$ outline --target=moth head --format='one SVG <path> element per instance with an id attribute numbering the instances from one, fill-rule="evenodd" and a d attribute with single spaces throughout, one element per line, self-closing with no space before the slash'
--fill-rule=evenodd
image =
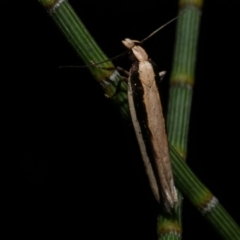
<path id="1" fill-rule="evenodd" d="M 141 43 L 137 40 L 132 40 L 128 38 L 127 38 L 123 40 L 122 41 L 123 45 L 127 48 L 131 50 L 135 45 L 136 47 L 136 42 L 137 44 Z"/>
<path id="2" fill-rule="evenodd" d="M 136 60 L 137 59 L 139 61 L 146 61 L 148 60 L 148 56 L 144 49 L 140 46 L 139 47 L 140 41 L 136 40 L 132 40 L 128 38 L 126 38 L 126 39 L 122 41 L 122 42 L 126 48 L 130 49 L 132 52 Z"/>

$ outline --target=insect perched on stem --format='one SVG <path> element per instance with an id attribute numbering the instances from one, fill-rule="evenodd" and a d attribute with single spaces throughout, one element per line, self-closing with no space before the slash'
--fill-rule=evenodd
<path id="1" fill-rule="evenodd" d="M 122 41 L 125 46 L 131 51 L 134 61 L 130 70 L 128 81 L 128 97 L 129 107 L 133 124 L 140 149 L 146 170 L 154 196 L 158 202 L 162 201 L 165 211 L 170 212 L 174 208 L 178 201 L 172 173 L 171 163 L 168 146 L 168 142 L 166 134 L 164 117 L 163 116 L 161 103 L 157 83 L 166 72 L 159 73 L 154 62 L 149 59 L 147 54 L 141 46 L 137 45 L 139 41 L 128 39 Z"/>
<path id="2" fill-rule="evenodd" d="M 178 18 L 178 16 L 160 27 L 140 42 L 136 40 L 132 40 L 127 38 L 121 42 L 131 51 L 134 61 L 130 70 L 128 81 L 128 98 L 130 113 L 141 153 L 152 190 L 155 197 L 158 202 L 162 202 L 165 210 L 170 213 L 174 208 L 178 202 L 176 189 L 175 189 L 169 152 L 164 120 L 160 98 L 157 84 L 165 74 L 165 72 L 158 72 L 157 68 L 154 62 L 148 58 L 148 56 L 144 49 L 139 45 L 148 39 L 164 27 Z M 79 67 L 95 66 L 98 64 L 114 59 L 124 54 L 124 53 L 102 62 L 81 66 Z"/>
<path id="3" fill-rule="evenodd" d="M 176 19 L 176 17 L 159 28 L 152 33 L 142 41 L 133 40 L 126 38 L 122 42 L 127 49 L 131 51 L 131 59 L 134 59 L 129 73 L 128 82 L 128 100 L 131 117 L 145 167 L 153 193 L 157 201 L 162 204 L 163 207 L 166 212 L 171 213 L 178 201 L 177 194 L 174 184 L 170 157 L 164 119 L 162 109 L 159 92 L 157 84 L 165 74 L 165 72 L 158 72 L 157 67 L 153 61 L 149 59 L 147 54 L 143 48 L 139 44 L 145 41 L 161 29 Z"/>

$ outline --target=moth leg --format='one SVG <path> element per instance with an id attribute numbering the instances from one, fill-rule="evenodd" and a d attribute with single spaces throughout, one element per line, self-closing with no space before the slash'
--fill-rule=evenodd
<path id="1" fill-rule="evenodd" d="M 128 78 L 123 76 L 121 76 L 120 81 L 128 82 Z"/>
<path id="2" fill-rule="evenodd" d="M 118 93 L 120 92 L 121 88 L 121 83 L 124 82 L 128 82 L 129 72 L 122 68 L 118 66 L 116 68 L 117 72 L 118 70 L 121 74 L 121 72 L 125 74 L 127 77 L 120 75 L 120 79 L 117 85 L 115 93 L 110 97 L 112 98 Z"/>
<path id="3" fill-rule="evenodd" d="M 108 68 L 104 67 L 101 67 L 97 65 L 94 65 L 96 64 L 92 61 L 90 61 L 92 65 L 93 65 L 98 68 L 111 71 L 112 70 L 119 70 L 117 71 L 124 73 L 128 78 L 129 76 L 129 72 L 122 68 L 118 66 L 116 67 L 106 67 Z"/>
<path id="4" fill-rule="evenodd" d="M 115 68 L 120 72 L 124 73 L 128 78 L 130 74 L 129 73 L 129 72 L 122 68 L 120 67 Z"/>
<path id="5" fill-rule="evenodd" d="M 128 82 L 128 77 L 120 75 L 120 79 L 117 84 L 116 89 L 114 94 L 110 97 L 106 96 L 109 98 L 112 98 L 116 96 L 120 91 L 121 93 L 121 86 L 122 82 Z M 129 76 L 129 73 L 127 71 L 120 67 L 115 67 L 117 68 L 113 68 L 115 69 L 119 72 L 123 72 L 124 73 L 128 76 Z M 109 79 L 106 81 L 112 82 L 114 82 L 110 79 Z"/>
<path id="6" fill-rule="evenodd" d="M 166 71 L 161 71 L 160 73 L 159 71 L 159 76 L 161 81 L 162 81 L 166 74 Z"/>
<path id="7" fill-rule="evenodd" d="M 98 66 L 97 64 L 96 66 L 92 60 L 91 62 L 95 67 L 106 70 L 110 71 L 115 70 L 116 70 L 125 74 L 127 77 L 120 75 L 120 79 L 118 83 L 117 84 L 115 93 L 110 97 L 105 94 L 106 97 L 109 98 L 113 98 L 116 94 L 120 92 L 121 87 L 121 83 L 124 82 L 128 82 L 129 72 L 124 69 L 120 67 L 106 67 L 108 68 Z M 114 83 L 114 81 L 110 79 L 106 79 L 104 80 L 112 83 Z"/>
<path id="8" fill-rule="evenodd" d="M 93 66 L 97 68 L 99 68 L 105 70 L 110 70 L 108 71 L 116 70 L 116 67 L 102 67 L 98 65 L 97 66 L 97 62 L 95 65 L 94 61 L 90 61 L 90 62 L 92 65 Z"/>
<path id="9" fill-rule="evenodd" d="M 120 76 L 120 79 L 117 84 L 116 89 L 114 94 L 110 97 L 109 96 L 105 94 L 106 97 L 111 99 L 112 98 L 116 96 L 120 91 L 121 93 L 121 86 L 122 82 L 128 82 L 128 78 L 123 76 Z M 111 82 L 113 81 L 109 79 L 108 79 L 109 80 L 105 80 Z"/>

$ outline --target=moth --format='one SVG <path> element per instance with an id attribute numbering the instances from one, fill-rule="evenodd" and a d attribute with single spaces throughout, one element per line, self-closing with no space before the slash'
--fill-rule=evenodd
<path id="1" fill-rule="evenodd" d="M 139 45 L 139 41 L 126 38 L 126 39 L 121 42 L 130 50 L 134 60 L 129 73 L 128 84 L 128 99 L 130 112 L 137 139 L 146 170 L 153 193 L 156 199 L 159 203 L 162 202 L 165 210 L 170 213 L 177 203 L 178 202 L 176 189 L 175 189 L 170 158 L 168 146 L 168 142 L 165 127 L 165 123 L 163 115 L 159 92 L 157 84 L 166 72 L 158 72 L 157 67 L 153 61 L 149 59 L 145 50 Z"/>
<path id="2" fill-rule="evenodd" d="M 157 84 L 165 74 L 165 72 L 158 73 L 157 67 L 153 61 L 149 59 L 145 50 L 139 45 L 145 41 L 167 25 L 176 20 L 179 15 L 157 29 L 144 39 L 142 41 L 132 40 L 127 38 L 121 42 L 131 51 L 134 61 L 131 67 L 128 80 L 128 100 L 130 112 L 138 143 L 140 148 L 141 153 L 149 180 L 151 188 L 156 199 L 159 203 L 162 202 L 165 210 L 170 213 L 177 203 L 178 202 L 176 189 L 175 189 L 170 158 L 164 120 L 158 87 Z M 115 59 L 125 54 L 125 53 L 101 62 L 88 65 L 80 66 L 80 68 L 90 66 L 96 66 L 101 63 Z M 116 68 L 122 70 L 124 69 L 118 68 Z"/>

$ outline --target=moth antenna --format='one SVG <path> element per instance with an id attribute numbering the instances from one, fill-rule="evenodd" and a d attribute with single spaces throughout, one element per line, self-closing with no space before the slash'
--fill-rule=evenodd
<path id="1" fill-rule="evenodd" d="M 122 56 L 129 52 L 130 51 L 126 51 L 122 53 L 106 60 L 100 62 L 88 64 L 87 65 L 75 66 L 59 66 L 59 68 L 84 68 L 97 65 L 113 60 Z"/>
<path id="2" fill-rule="evenodd" d="M 128 50 L 120 54 L 106 60 L 99 62 L 85 65 L 77 66 L 59 66 L 59 68 L 84 68 L 97 65 L 113 60 L 118 58 L 124 55 L 130 51 Z M 141 41 L 136 40 L 132 40 L 136 43 L 142 43 L 149 39 L 150 38 L 159 31 L 174 21 L 178 18 L 180 17 L 178 16 L 177 16 L 166 23 L 154 31 L 149 35 Z"/>
<path id="3" fill-rule="evenodd" d="M 159 27 L 159 28 L 154 31 L 140 42 L 141 43 L 142 43 L 149 39 L 150 38 L 159 31 L 174 21 L 178 18 L 180 17 L 178 16 L 174 18 L 169 21 L 163 25 Z"/>

